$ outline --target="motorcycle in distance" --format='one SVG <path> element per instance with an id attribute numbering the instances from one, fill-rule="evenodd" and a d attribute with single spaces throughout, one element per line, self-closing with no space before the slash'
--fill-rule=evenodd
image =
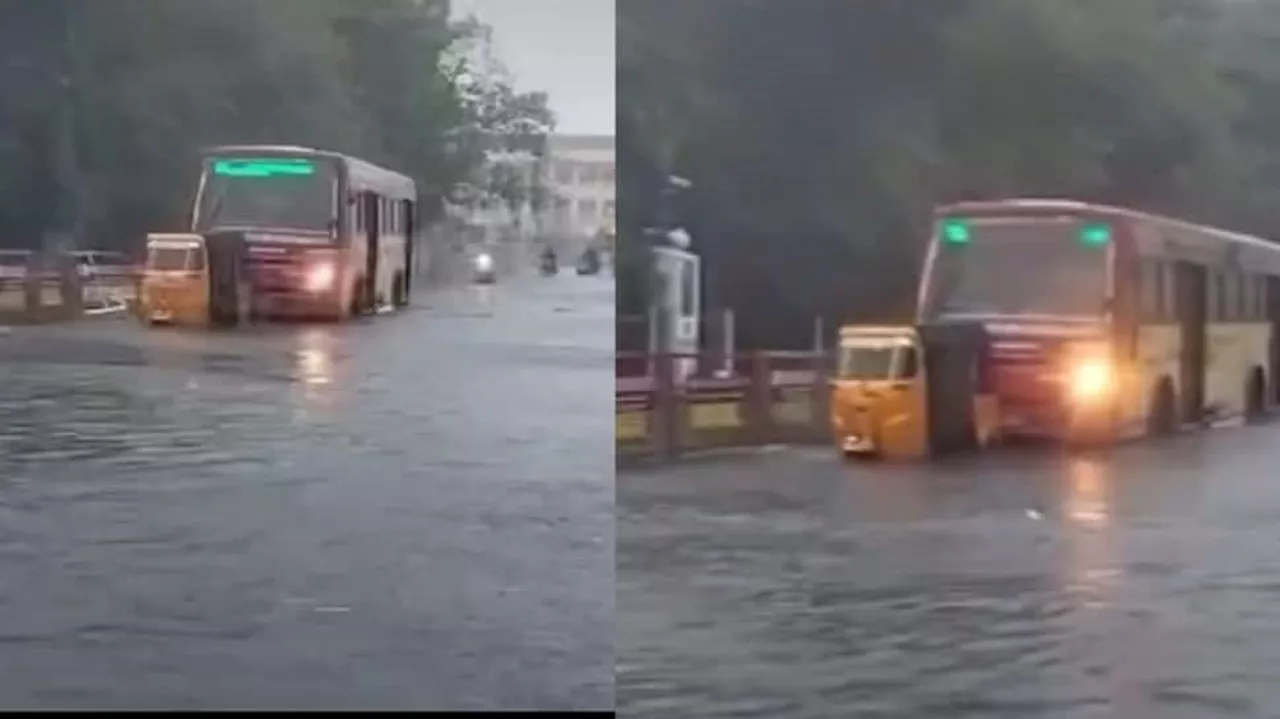
<path id="1" fill-rule="evenodd" d="M 599 274 L 601 267 L 600 253 L 595 247 L 588 247 L 579 258 L 576 268 L 577 274 L 581 276 Z"/>
<path id="2" fill-rule="evenodd" d="M 539 264 L 539 271 L 544 276 L 553 276 L 558 274 L 559 269 L 555 252 L 548 246 L 541 254 Z"/>
<path id="3" fill-rule="evenodd" d="M 492 284 L 496 282 L 496 273 L 493 258 L 488 252 L 482 252 L 473 257 L 473 266 L 472 281 L 476 284 Z"/>

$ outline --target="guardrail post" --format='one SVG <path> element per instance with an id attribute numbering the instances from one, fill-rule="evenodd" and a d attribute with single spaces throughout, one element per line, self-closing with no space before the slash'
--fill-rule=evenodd
<path id="1" fill-rule="evenodd" d="M 816 437 L 822 437 L 828 430 L 827 426 L 829 419 L 830 385 L 828 377 L 828 355 L 822 351 L 817 351 L 811 358 L 811 366 L 813 373 L 813 381 L 811 403 L 813 428 Z"/>
<path id="2" fill-rule="evenodd" d="M 775 435 L 771 412 L 772 398 L 771 368 L 767 354 L 758 351 L 751 354 L 750 373 L 751 383 L 749 391 L 752 418 L 754 426 L 752 432 L 755 443 L 762 445 L 770 443 Z"/>
<path id="3" fill-rule="evenodd" d="M 42 284 L 43 280 L 33 253 L 29 259 L 22 282 L 24 297 L 24 309 L 26 322 L 35 322 L 41 319 L 43 305 L 42 296 Z"/>
<path id="4" fill-rule="evenodd" d="M 83 292 L 77 265 L 73 257 L 67 255 L 59 258 L 59 273 L 61 300 L 61 312 L 64 318 L 73 318 L 78 317 L 82 314 L 83 306 Z"/>
<path id="5" fill-rule="evenodd" d="M 658 458 L 664 461 L 674 460 L 679 452 L 679 443 L 680 432 L 678 423 L 680 408 L 674 380 L 674 359 L 669 353 L 650 354 L 654 373 L 655 385 L 654 400 L 655 438 Z"/>

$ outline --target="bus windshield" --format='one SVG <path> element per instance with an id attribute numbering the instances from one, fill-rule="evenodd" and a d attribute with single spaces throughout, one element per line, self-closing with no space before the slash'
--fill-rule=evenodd
<path id="1" fill-rule="evenodd" d="M 1109 227 L 1085 223 L 1075 218 L 1006 219 L 942 220 L 938 226 L 935 257 L 926 277 L 925 309 L 927 316 L 978 314 L 1039 314 L 1099 317 L 1104 310 L 1107 294 L 1107 247 Z"/>
<path id="2" fill-rule="evenodd" d="M 332 163 L 300 158 L 212 158 L 206 162 L 195 231 L 204 232 L 219 228 L 244 228 L 287 229 L 328 232 L 336 218 L 337 175 Z"/>

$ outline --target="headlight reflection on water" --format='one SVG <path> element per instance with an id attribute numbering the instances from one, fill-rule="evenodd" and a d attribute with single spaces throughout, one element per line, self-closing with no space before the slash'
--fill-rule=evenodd
<path id="1" fill-rule="evenodd" d="M 1108 605 L 1108 594 L 1121 574 L 1111 531 L 1112 509 L 1110 480 L 1111 475 L 1103 458 L 1079 457 L 1070 461 L 1067 470 L 1067 483 L 1063 509 L 1066 520 L 1067 563 L 1065 580 L 1068 588 L 1080 598 L 1083 607 L 1096 608 Z"/>
<path id="2" fill-rule="evenodd" d="M 327 403 L 331 398 L 331 387 L 335 382 L 335 369 L 333 345 L 335 340 L 330 334 L 320 329 L 312 329 L 302 334 L 299 339 L 299 345 L 294 354 L 295 359 L 294 374 L 302 389 L 303 397 L 309 402 Z"/>

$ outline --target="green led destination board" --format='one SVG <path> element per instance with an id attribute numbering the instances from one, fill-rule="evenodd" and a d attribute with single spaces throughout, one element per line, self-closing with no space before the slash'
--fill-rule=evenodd
<path id="1" fill-rule="evenodd" d="M 213 161 L 213 174 L 232 177 L 308 176 L 315 174 L 315 165 L 311 160 L 292 158 L 236 158 L 234 159 L 217 159 Z"/>
<path id="2" fill-rule="evenodd" d="M 939 236 L 944 243 L 954 245 L 962 245 L 969 244 L 973 239 L 973 233 L 969 220 L 961 218 L 947 218 L 940 221 L 939 226 Z M 1076 235 L 1077 241 L 1084 245 L 1094 247 L 1104 247 L 1112 241 L 1113 230 L 1110 224 L 1103 222 L 1085 222 L 1079 226 Z"/>
<path id="3" fill-rule="evenodd" d="M 1105 223 L 1086 223 L 1081 228 L 1078 237 L 1081 243 L 1092 246 L 1102 246 L 1107 244 L 1111 241 L 1112 232 L 1111 227 Z"/>
<path id="4" fill-rule="evenodd" d="M 941 235 L 944 241 L 950 244 L 965 244 L 971 241 L 971 235 L 970 228 L 967 222 L 961 219 L 952 218 L 941 221 Z"/>

